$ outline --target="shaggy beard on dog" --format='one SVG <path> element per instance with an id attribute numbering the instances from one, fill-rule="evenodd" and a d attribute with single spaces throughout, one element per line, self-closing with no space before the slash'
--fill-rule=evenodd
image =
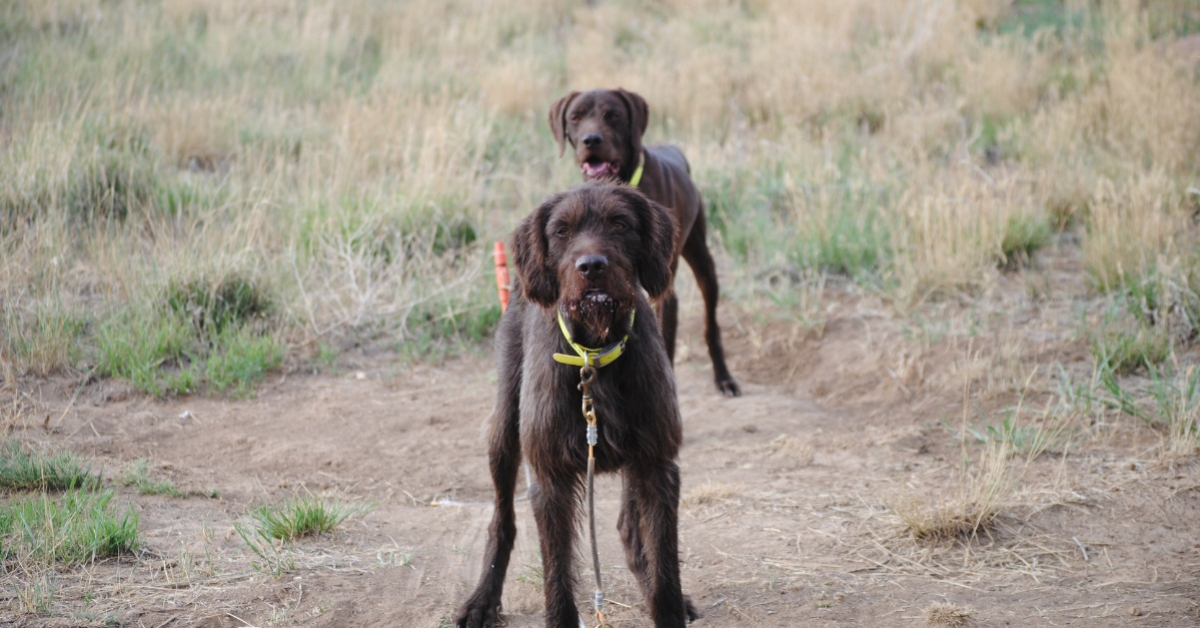
<path id="1" fill-rule="evenodd" d="M 627 300 L 615 298 L 604 292 L 588 292 L 581 298 L 572 302 L 568 307 L 567 317 L 585 329 L 589 338 L 597 339 L 597 345 L 605 345 L 610 343 L 614 328 L 632 308 L 633 304 Z M 576 338 L 577 343 L 584 339 Z"/>

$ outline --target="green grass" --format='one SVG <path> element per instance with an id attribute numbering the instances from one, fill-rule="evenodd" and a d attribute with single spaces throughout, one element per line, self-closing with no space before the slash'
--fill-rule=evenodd
<path id="1" fill-rule="evenodd" d="M 889 256 L 891 247 L 889 230 L 880 213 L 871 205 L 866 203 L 853 209 L 848 201 L 844 211 L 835 211 L 833 218 L 823 229 L 803 232 L 797 245 L 795 255 L 801 265 L 825 272 L 861 279 L 877 275 Z"/>
<path id="2" fill-rule="evenodd" d="M 228 392 L 237 397 L 247 396 L 253 392 L 255 384 L 263 379 L 267 373 L 277 369 L 282 363 L 285 349 L 274 336 L 259 334 L 247 327 L 243 327 L 224 332 L 214 339 L 214 346 L 206 358 L 204 374 L 206 381 L 218 392 Z"/>
<path id="3" fill-rule="evenodd" d="M 1122 325 L 1107 319 L 1101 324 L 1100 328 L 1091 334 L 1091 355 L 1100 369 L 1111 369 L 1117 373 L 1126 374 L 1141 368 L 1149 369 L 1165 361 L 1171 355 L 1171 339 L 1160 329 L 1149 327 L 1137 322 L 1127 325 Z"/>
<path id="4" fill-rule="evenodd" d="M 181 489 L 168 480 L 155 479 L 151 477 L 149 460 L 139 459 L 128 464 L 118 480 L 122 485 L 136 488 L 141 495 L 160 495 L 177 498 L 197 496 L 217 499 L 219 493 L 214 489 L 205 490 L 189 489 Z"/>
<path id="5" fill-rule="evenodd" d="M 1053 233 L 1049 217 L 1043 214 L 1032 216 L 1015 216 L 1007 223 L 1001 243 L 1001 253 L 1003 257 L 1000 264 L 1006 268 L 1015 269 L 1031 265 L 1035 253 L 1049 244 Z"/>
<path id="6" fill-rule="evenodd" d="M 1028 456 L 1034 452 L 1040 453 L 1057 449 L 1066 441 L 1061 427 L 1046 427 L 1039 425 L 1023 424 L 1015 420 L 1010 412 L 1000 424 L 988 424 L 981 427 L 970 426 L 966 428 L 970 436 L 978 443 L 984 445 L 1003 445 L 1010 456 Z"/>
<path id="7" fill-rule="evenodd" d="M 1191 341 L 1200 336 L 1200 269 L 1195 268 L 1196 260 L 1187 259 L 1184 268 L 1161 269 L 1154 265 L 1141 275 L 1128 275 L 1117 289 L 1126 307 L 1143 326 L 1157 328 L 1161 333 L 1182 341 Z"/>
<path id="8" fill-rule="evenodd" d="M 260 506 L 249 513 L 250 524 L 236 523 L 235 530 L 258 560 L 254 562 L 254 568 L 279 577 L 295 568 L 295 559 L 284 543 L 304 537 L 328 533 L 350 517 L 363 515 L 374 508 L 371 504 L 347 504 L 337 500 L 329 500 L 312 496 L 292 498 L 276 504 Z"/>
<path id="9" fill-rule="evenodd" d="M 4 301 L 0 321 L 5 326 L 0 353 L 7 353 L 20 372 L 43 376 L 70 370 L 81 357 L 81 342 L 87 330 L 89 320 L 83 314 L 71 310 L 58 301 L 48 301 L 35 305 L 31 311 L 23 312 L 9 305 L 6 298 L 0 300 Z"/>
<path id="10" fill-rule="evenodd" d="M 98 372 L 103 375 L 124 379 L 138 389 L 156 396 L 185 392 L 165 376 L 165 369 L 185 365 L 185 352 L 192 348 L 194 334 L 188 322 L 175 315 L 161 312 L 153 308 L 144 306 L 130 308 L 100 323 L 96 339 L 99 357 Z"/>
<path id="11" fill-rule="evenodd" d="M 162 307 L 141 301 L 101 322 L 96 338 L 100 374 L 124 379 L 140 390 L 159 397 L 193 393 L 206 386 L 212 391 L 237 397 L 249 396 L 258 382 L 282 364 L 285 349 L 275 334 L 269 316 L 273 306 L 271 300 L 246 280 L 236 276 L 209 288 L 207 282 L 197 281 L 171 284 L 165 291 Z"/>
<path id="12" fill-rule="evenodd" d="M 0 488 L 11 490 L 64 490 L 99 486 L 100 477 L 92 472 L 74 453 L 67 451 L 53 453 L 35 450 L 29 447 L 23 446 L 15 440 L 6 440 L 0 448 Z"/>
<path id="13" fill-rule="evenodd" d="M 407 359 L 425 361 L 439 361 L 453 355 L 476 352 L 487 345 L 486 339 L 492 334 L 499 323 L 502 313 L 495 286 L 494 274 L 486 273 L 458 291 L 439 293 L 417 307 L 408 316 L 395 348 Z M 488 259 L 483 262 L 490 266 L 492 262 Z"/>
<path id="14" fill-rule="evenodd" d="M 1139 419 L 1150 426 L 1163 429 L 1166 433 L 1166 448 L 1171 454 L 1194 453 L 1200 444 L 1200 371 L 1193 367 L 1172 373 L 1164 369 L 1149 367 L 1148 372 L 1150 384 L 1139 388 L 1129 388 L 1123 383 L 1115 370 L 1110 368 L 1101 370 L 1098 378 L 1105 394 L 1097 399 L 1106 406 Z"/>
<path id="15" fill-rule="evenodd" d="M 44 493 L 35 496 L 18 498 L 0 507 L 0 534 L 4 539 L 3 547 L 5 554 L 28 557 L 42 564 L 62 562 L 74 565 L 133 552 L 139 547 L 138 514 L 131 506 L 120 512 L 112 503 L 113 495 L 112 490 L 85 490 L 73 489 L 54 497 Z"/>
<path id="16" fill-rule="evenodd" d="M 998 21 L 995 28 L 1001 33 L 1019 33 L 1029 37 L 1041 31 L 1049 30 L 1060 36 L 1066 31 L 1079 29 L 1086 24 L 1086 13 L 1071 8 L 1061 0 L 1017 0 L 1008 14 Z"/>
<path id="17" fill-rule="evenodd" d="M 368 504 L 348 504 L 338 501 L 309 496 L 293 498 L 278 504 L 261 506 L 250 513 L 257 529 L 268 538 L 289 541 L 305 536 L 322 534 L 330 532 L 349 517 L 368 513 L 373 507 Z"/>
<path id="18" fill-rule="evenodd" d="M 777 262 L 771 257 L 780 255 L 803 268 L 860 279 L 877 276 L 892 256 L 891 231 L 882 211 L 891 198 L 884 187 L 861 180 L 847 156 L 836 173 L 813 181 L 799 178 L 804 172 L 798 165 L 781 158 L 761 160 L 749 168 L 717 169 L 698 173 L 711 230 L 715 230 L 726 250 L 742 264 L 753 265 Z M 847 139 L 843 152 L 852 153 L 854 143 Z"/>

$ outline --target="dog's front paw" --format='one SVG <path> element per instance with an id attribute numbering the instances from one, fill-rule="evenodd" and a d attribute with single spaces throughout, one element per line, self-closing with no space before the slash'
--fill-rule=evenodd
<path id="1" fill-rule="evenodd" d="M 466 603 L 455 620 L 455 628 L 494 628 L 503 625 L 499 617 L 499 604 L 472 601 Z"/>
<path id="2" fill-rule="evenodd" d="M 690 623 L 702 617 L 696 609 L 690 597 L 691 596 L 684 596 L 685 610 L 687 617 L 687 622 Z"/>
<path id="3" fill-rule="evenodd" d="M 716 378 L 716 386 L 723 396 L 732 397 L 737 397 L 741 395 L 741 390 L 740 386 L 732 376 L 727 374 Z"/>

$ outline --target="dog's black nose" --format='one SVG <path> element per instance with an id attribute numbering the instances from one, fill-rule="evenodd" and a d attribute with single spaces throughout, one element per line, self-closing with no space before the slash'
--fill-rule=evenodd
<path id="1" fill-rule="evenodd" d="M 590 279 L 598 277 L 603 274 L 608 264 L 607 258 L 602 255 L 586 255 L 578 258 L 575 265 L 577 269 L 583 277 Z"/>
<path id="2" fill-rule="evenodd" d="M 602 135 L 595 133 L 585 135 L 582 139 L 583 144 L 588 148 L 592 148 L 598 145 L 602 142 Z"/>

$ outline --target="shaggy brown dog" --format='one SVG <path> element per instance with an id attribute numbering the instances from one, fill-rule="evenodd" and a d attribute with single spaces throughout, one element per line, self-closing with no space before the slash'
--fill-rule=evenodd
<path id="1" fill-rule="evenodd" d="M 626 340 L 624 352 L 615 361 L 599 368 L 592 390 L 598 415 L 599 437 L 595 452 L 597 473 L 621 471 L 624 485 L 618 526 L 630 566 L 642 587 L 655 627 L 679 628 L 698 615 L 681 591 L 677 542 L 677 516 L 681 481 L 676 457 L 683 438 L 672 370 L 657 323 L 642 288 L 653 298 L 668 290 L 675 229 L 671 214 L 626 185 L 592 184 L 550 198 L 525 219 L 514 234 L 513 250 L 520 288 L 501 321 L 496 340 L 498 395 L 489 426 L 489 463 L 495 490 L 495 505 L 479 583 L 456 617 L 458 627 L 498 626 L 503 584 L 515 536 L 514 491 L 523 451 L 536 478 L 529 495 L 538 530 L 543 566 L 547 628 L 578 628 L 580 620 L 573 593 L 576 526 L 587 461 L 586 422 L 581 413 L 580 368 L 555 362 L 554 353 L 574 354 L 558 325 L 559 312 L 575 343 L 588 347 L 603 347 Z"/>
<path id="2" fill-rule="evenodd" d="M 690 176 L 690 167 L 682 152 L 674 146 L 666 145 L 643 147 L 642 138 L 648 124 L 648 106 L 641 96 L 621 89 L 613 90 L 599 89 L 581 93 L 575 91 L 554 103 L 549 113 L 549 124 L 562 154 L 567 142 L 573 147 L 575 159 L 585 180 L 617 180 L 627 183 L 636 183 L 636 187 L 649 198 L 674 212 L 679 230 L 671 255 L 670 270 L 674 276 L 681 254 L 691 267 L 701 290 L 705 306 L 705 337 L 713 365 L 716 386 L 725 395 L 738 396 L 741 389 L 727 369 L 716 311 L 719 297 L 719 288 L 715 265 L 706 243 L 706 221 L 701 197 Z M 668 355 L 673 361 L 678 312 L 678 303 L 673 291 L 668 290 L 659 305 L 660 321 Z M 633 182 L 640 164 L 643 169 L 638 181 Z"/>

